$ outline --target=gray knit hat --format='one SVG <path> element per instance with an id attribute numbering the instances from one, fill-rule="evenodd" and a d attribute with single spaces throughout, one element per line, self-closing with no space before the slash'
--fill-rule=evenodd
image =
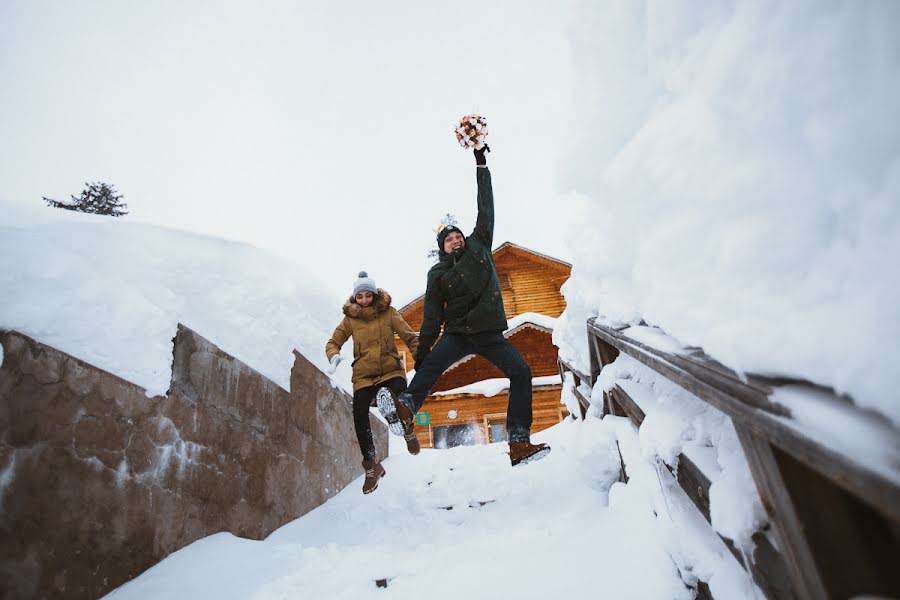
<path id="1" fill-rule="evenodd" d="M 354 284 L 353 289 L 353 296 L 354 296 L 363 291 L 368 291 L 373 294 L 377 294 L 377 287 L 373 279 L 369 277 L 365 271 L 359 271 L 358 278 Z"/>

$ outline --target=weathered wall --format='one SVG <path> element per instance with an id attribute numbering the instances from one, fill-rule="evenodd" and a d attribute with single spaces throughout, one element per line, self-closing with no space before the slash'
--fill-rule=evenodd
<path id="1" fill-rule="evenodd" d="M 97 598 L 132 578 L 172 552 L 204 536 L 223 530 L 256 540 L 324 502 L 362 473 L 348 394 L 334 388 L 326 376 L 296 352 L 290 394 L 189 329 L 180 325 L 175 341 L 172 385 L 167 396 L 147 397 L 143 389 L 16 332 L 0 332 L 4 353 L 0 376 L 0 595 L 4 598 Z M 372 418 L 379 456 L 387 456 L 387 428 Z"/>

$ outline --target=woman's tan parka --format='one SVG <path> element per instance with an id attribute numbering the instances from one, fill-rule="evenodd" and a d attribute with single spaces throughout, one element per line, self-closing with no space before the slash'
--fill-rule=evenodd
<path id="1" fill-rule="evenodd" d="M 405 377 L 406 373 L 394 340 L 394 333 L 398 334 L 415 357 L 418 347 L 418 337 L 402 317 L 397 310 L 390 306 L 391 296 L 383 289 L 379 288 L 373 304 L 367 307 L 359 306 L 352 297 L 343 305 L 344 319 L 336 328 L 331 338 L 326 345 L 326 354 L 329 360 L 340 352 L 340 348 L 351 337 L 353 338 L 354 354 L 352 377 L 354 391 L 366 387 L 376 385 L 395 377 Z"/>

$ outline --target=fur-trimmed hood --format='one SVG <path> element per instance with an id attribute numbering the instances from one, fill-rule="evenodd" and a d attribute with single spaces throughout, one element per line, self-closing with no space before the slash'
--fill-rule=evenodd
<path id="1" fill-rule="evenodd" d="M 356 303 L 355 297 L 351 296 L 343 305 L 343 313 L 348 317 L 361 319 L 366 321 L 370 321 L 374 319 L 381 313 L 387 311 L 390 307 L 392 299 L 389 292 L 379 287 L 373 304 L 367 307 L 362 307 Z"/>

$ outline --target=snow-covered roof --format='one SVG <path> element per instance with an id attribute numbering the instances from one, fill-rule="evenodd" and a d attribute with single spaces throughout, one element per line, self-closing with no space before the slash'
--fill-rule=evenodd
<path id="1" fill-rule="evenodd" d="M 480 395 L 488 397 L 494 396 L 510 387 L 510 380 L 507 378 L 494 378 L 481 381 L 454 389 L 431 393 L 435 396 L 445 396 L 457 394 L 463 394 Z M 561 385 L 561 379 L 559 375 L 554 375 L 532 378 L 532 387 Z"/>
<path id="2" fill-rule="evenodd" d="M 508 326 L 504 334 L 505 337 L 509 338 L 524 327 L 529 326 L 551 333 L 555 328 L 557 319 L 543 314 L 531 312 L 524 312 L 507 321 Z"/>

